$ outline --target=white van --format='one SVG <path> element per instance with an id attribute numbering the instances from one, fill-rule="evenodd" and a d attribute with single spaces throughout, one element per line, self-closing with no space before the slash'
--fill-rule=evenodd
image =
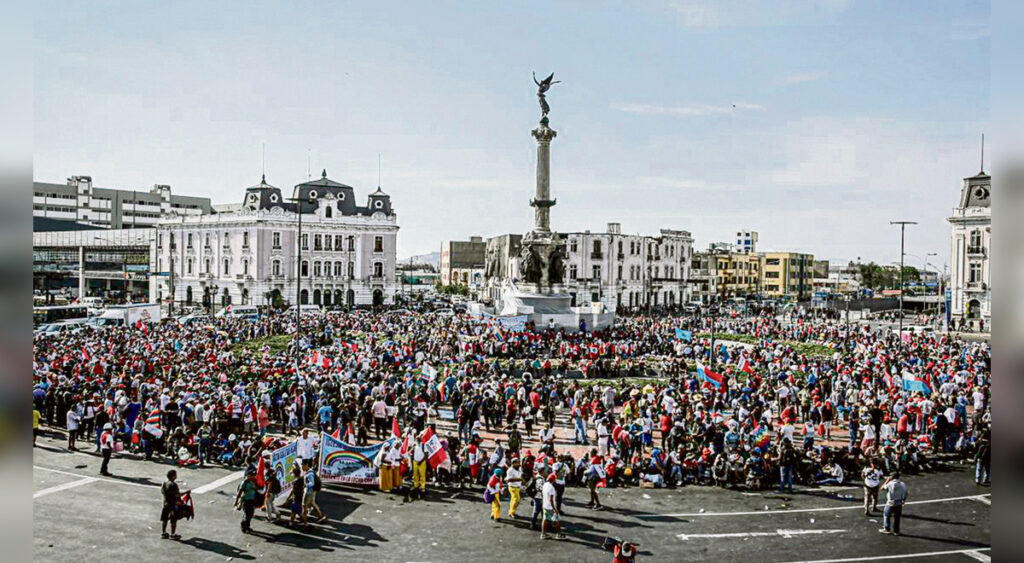
<path id="1" fill-rule="evenodd" d="M 252 320 L 258 319 L 259 315 L 259 311 L 256 306 L 248 305 L 228 305 L 216 314 L 217 317 L 240 318 L 244 318 Z"/>
<path id="2" fill-rule="evenodd" d="M 320 306 L 315 304 L 305 304 L 301 305 L 299 310 L 301 315 L 318 315 L 322 313 Z M 287 309 L 285 314 L 293 316 L 296 314 L 297 310 L 296 306 L 292 306 Z"/>

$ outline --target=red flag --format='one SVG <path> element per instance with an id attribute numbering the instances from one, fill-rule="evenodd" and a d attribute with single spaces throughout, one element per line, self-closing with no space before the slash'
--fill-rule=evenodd
<path id="1" fill-rule="evenodd" d="M 265 460 L 264 456 L 260 455 L 257 467 L 257 483 L 258 487 L 262 488 L 266 486 L 265 472 L 266 472 Z"/>
<path id="2" fill-rule="evenodd" d="M 338 440 L 341 440 L 341 426 L 339 425 L 331 435 L 331 437 L 332 437 Z"/>
<path id="3" fill-rule="evenodd" d="M 355 444 L 357 439 L 353 424 L 352 422 L 349 422 L 348 425 L 345 441 L 350 444 Z"/>
<path id="4" fill-rule="evenodd" d="M 396 415 L 393 419 L 392 430 L 392 435 L 396 440 L 401 438 L 401 434 L 398 420 Z M 405 444 L 403 444 L 403 454 L 405 450 Z"/>

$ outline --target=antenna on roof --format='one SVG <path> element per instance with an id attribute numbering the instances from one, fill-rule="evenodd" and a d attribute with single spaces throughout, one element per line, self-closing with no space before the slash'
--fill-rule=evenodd
<path id="1" fill-rule="evenodd" d="M 265 142 L 266 141 L 262 142 L 261 159 L 261 172 L 265 180 Z"/>
<path id="2" fill-rule="evenodd" d="M 984 133 L 982 133 L 981 148 L 981 159 L 980 174 L 984 174 Z"/>
<path id="3" fill-rule="evenodd" d="M 381 153 L 378 153 L 378 188 L 380 188 L 381 184 L 382 167 L 381 162 Z"/>
<path id="4" fill-rule="evenodd" d="M 311 149 L 307 148 L 307 180 L 311 180 Z"/>

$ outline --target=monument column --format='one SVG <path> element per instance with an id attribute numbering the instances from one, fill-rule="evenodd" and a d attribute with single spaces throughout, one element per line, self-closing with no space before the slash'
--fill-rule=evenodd
<path id="1" fill-rule="evenodd" d="M 530 205 L 535 208 L 535 231 L 543 233 L 550 233 L 550 208 L 556 204 L 556 200 L 550 199 L 550 144 L 552 139 L 556 137 L 557 132 L 548 127 L 548 119 L 545 115 L 540 122 L 540 126 L 531 132 L 537 142 L 537 166 L 535 199 L 531 200 Z"/>

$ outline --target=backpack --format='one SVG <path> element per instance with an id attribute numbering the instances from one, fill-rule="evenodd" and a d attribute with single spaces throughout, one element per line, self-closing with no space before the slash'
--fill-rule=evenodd
<path id="1" fill-rule="evenodd" d="M 313 490 L 315 492 L 319 492 L 322 488 L 322 482 L 320 477 L 318 473 L 314 473 L 314 477 Z"/>

